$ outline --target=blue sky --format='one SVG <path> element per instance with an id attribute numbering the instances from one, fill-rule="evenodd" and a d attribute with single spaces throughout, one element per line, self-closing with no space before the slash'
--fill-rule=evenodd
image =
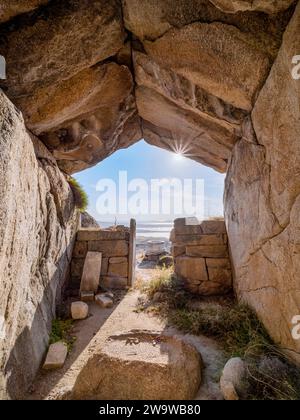
<path id="1" fill-rule="evenodd" d="M 217 172 L 188 158 L 182 157 L 154 146 L 149 145 L 143 140 L 126 149 L 118 151 L 94 167 L 81 172 L 74 176 L 83 186 L 89 197 L 89 206 L 88 210 L 97 220 L 113 222 L 116 216 L 118 223 L 126 221 L 132 216 L 141 221 L 171 220 L 175 217 L 192 215 L 185 212 L 184 209 L 180 215 L 176 213 L 172 206 L 169 214 L 143 214 L 133 215 L 120 213 L 120 206 L 118 201 L 115 203 L 116 207 L 108 214 L 98 214 L 99 203 L 104 201 L 104 193 L 99 191 L 99 183 L 105 183 L 104 179 L 110 179 L 114 181 L 117 187 L 116 191 L 118 195 L 119 189 L 118 183 L 120 171 L 127 171 L 127 177 L 129 182 L 137 178 L 142 178 L 148 183 L 149 189 L 138 197 L 146 197 L 149 208 L 158 197 L 151 196 L 151 178 L 160 179 L 164 178 L 169 179 L 175 178 L 180 180 L 191 179 L 193 184 L 193 188 L 190 200 L 195 200 L 196 185 L 195 187 L 196 179 L 200 179 L 204 180 L 204 216 L 218 216 L 223 215 L 223 199 L 224 175 Z M 133 191 L 127 195 L 129 200 L 134 200 Z M 123 207 L 128 208 L 121 198 Z M 174 193 L 172 189 L 171 199 L 174 199 Z"/>

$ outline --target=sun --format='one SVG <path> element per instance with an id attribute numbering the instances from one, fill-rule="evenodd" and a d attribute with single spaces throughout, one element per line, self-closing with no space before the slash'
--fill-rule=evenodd
<path id="1" fill-rule="evenodd" d="M 178 152 L 174 153 L 174 158 L 176 161 L 180 161 L 183 160 L 183 156 L 184 157 L 182 153 Z"/>

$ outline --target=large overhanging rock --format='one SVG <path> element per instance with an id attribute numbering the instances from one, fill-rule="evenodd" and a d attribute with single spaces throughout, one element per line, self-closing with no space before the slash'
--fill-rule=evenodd
<path id="1" fill-rule="evenodd" d="M 136 90 L 136 98 L 139 114 L 144 119 L 143 130 L 143 138 L 151 144 L 165 148 L 172 151 L 184 153 L 188 157 L 212 167 L 221 172 L 225 172 L 232 148 L 235 143 L 241 135 L 241 127 L 247 113 L 241 109 L 237 109 L 205 91 L 185 78 L 161 66 L 144 54 L 134 52 L 135 79 L 138 86 Z"/>
<path id="2" fill-rule="evenodd" d="M 249 37 L 234 27 L 218 23 L 205 24 L 195 23 L 180 29 L 172 29 L 154 42 L 144 40 L 144 46 L 148 55 L 161 65 L 169 68 L 226 102 L 234 106 L 248 111 L 252 109 L 256 96 L 267 76 L 271 65 L 269 57 L 263 52 L 253 47 L 249 41 Z"/>
<path id="3" fill-rule="evenodd" d="M 172 28 L 180 29 L 187 25 L 197 22 L 202 23 L 211 23 L 218 22 L 233 26 L 246 34 L 250 35 L 250 39 L 255 39 L 254 45 L 274 58 L 275 58 L 281 42 L 281 36 L 288 22 L 292 12 L 278 14 L 275 16 L 270 16 L 263 13 L 254 13 L 248 12 L 232 14 L 225 13 L 215 6 L 208 0 L 122 0 L 124 21 L 125 27 L 142 41 L 145 40 L 155 40 L 163 35 Z M 248 1 L 240 0 L 244 3 L 248 3 Z"/>
<path id="4" fill-rule="evenodd" d="M 296 0 L 211 0 L 209 1 L 218 7 L 225 12 L 230 13 L 234 13 L 242 11 L 257 11 L 274 14 L 285 10 L 291 6 Z"/>
<path id="5" fill-rule="evenodd" d="M 14 25 L 5 24 L 0 31 L 2 40 L 0 48 L 0 54 L 6 58 L 8 79 L 3 84 L 7 89 L 8 95 L 12 98 L 23 95 L 31 94 L 38 87 L 48 86 L 71 77 L 82 70 L 116 54 L 123 45 L 125 35 L 123 29 L 120 5 L 117 0 L 106 1 L 107 0 L 71 0 L 66 2 L 55 3 L 55 7 L 48 6 L 30 16 L 20 16 Z"/>
<path id="6" fill-rule="evenodd" d="M 283 44 L 267 81 L 259 96 L 252 114 L 253 123 L 257 138 L 246 138 L 236 145 L 226 182 L 225 211 L 236 280 L 236 287 L 238 295 L 254 307 L 275 341 L 279 343 L 289 352 L 291 357 L 300 363 L 300 342 L 292 338 L 292 318 L 299 313 L 300 303 L 299 272 L 300 268 L 300 250 L 299 246 L 300 228 L 299 216 L 300 206 L 300 145 L 299 141 L 300 123 L 300 82 L 292 78 L 292 58 L 299 53 L 300 37 L 300 3 L 284 35 Z"/>
<path id="7" fill-rule="evenodd" d="M 121 400 L 189 400 L 195 397 L 201 381 L 201 359 L 199 354 L 193 346 L 184 342 L 181 338 L 168 336 L 158 332 L 134 330 L 109 337 L 102 346 L 90 346 L 88 358 L 83 365 L 74 385 L 70 398 L 74 399 Z"/>
<path id="8" fill-rule="evenodd" d="M 152 124 L 143 124 L 143 136 L 149 143 L 166 148 L 171 151 L 180 153 L 206 164 L 221 172 L 226 172 L 227 161 L 230 156 L 231 150 L 236 139 L 231 133 L 216 127 L 213 123 L 190 111 L 183 110 L 167 99 L 154 91 L 144 87 L 139 87 L 136 91 L 136 96 L 139 113 L 145 121 Z M 162 112 L 157 112 L 158 108 Z"/>
<path id="9" fill-rule="evenodd" d="M 129 96 L 133 88 L 133 82 L 131 73 L 127 67 L 119 65 L 115 63 L 106 63 L 104 64 L 98 64 L 94 66 L 83 70 L 68 80 L 63 80 L 49 86 L 35 89 L 32 94 L 25 97 L 16 98 L 15 103 L 22 110 L 27 127 L 37 135 L 68 126 L 79 119 L 83 120 L 101 108 L 102 112 L 106 112 L 105 124 L 107 125 L 110 119 L 106 113 L 112 114 L 117 113 L 119 105 Z"/>
<path id="10" fill-rule="evenodd" d="M 119 149 L 126 148 L 133 144 L 142 138 L 141 124 L 140 119 L 136 112 L 134 96 L 130 96 L 123 106 L 119 114 L 115 115 L 114 125 L 101 137 L 101 125 L 100 123 L 105 115 L 100 112 L 87 119 L 68 127 L 60 132 L 47 135 L 42 139 L 52 151 L 58 162 L 58 166 L 66 173 L 71 174 L 88 168 L 95 165 Z M 68 137 L 72 142 L 68 144 Z M 129 112 L 125 111 L 127 107 Z"/>
<path id="11" fill-rule="evenodd" d="M 12 18 L 20 14 L 28 12 L 33 10 L 42 5 L 46 4 L 50 0 L 1 0 L 0 7 L 0 23 L 7 21 Z"/>

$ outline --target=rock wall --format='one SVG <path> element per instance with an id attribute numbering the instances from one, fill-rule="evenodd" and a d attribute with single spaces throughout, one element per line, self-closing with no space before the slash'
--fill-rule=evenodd
<path id="1" fill-rule="evenodd" d="M 13 398 L 20 398 L 37 372 L 48 344 L 48 337 L 55 311 L 56 304 L 60 299 L 62 288 L 67 277 L 74 236 L 77 225 L 77 216 L 74 209 L 72 192 L 52 156 L 41 142 L 26 132 L 22 116 L 0 90 L 0 257 L 0 399 Z"/>
<path id="2" fill-rule="evenodd" d="M 190 292 L 204 296 L 219 295 L 228 293 L 232 288 L 232 278 L 231 265 L 229 257 L 227 235 L 225 224 L 223 220 L 205 220 L 200 223 L 189 223 L 188 217 L 174 220 L 174 228 L 171 234 L 172 250 L 172 254 L 174 258 L 175 271 L 178 276 L 183 279 L 185 286 Z"/>
<path id="3" fill-rule="evenodd" d="M 102 258 L 101 271 L 99 281 L 100 286 L 107 288 L 125 288 L 132 284 L 132 278 L 129 278 L 132 271 L 132 265 L 136 263 L 132 259 L 131 252 L 136 233 L 132 231 L 132 223 L 131 228 L 120 226 L 105 229 L 97 228 L 82 228 L 78 230 L 75 243 L 71 265 L 71 280 L 69 287 L 77 293 L 79 291 L 85 258 L 88 251 L 97 252 L 102 252 Z"/>
<path id="4" fill-rule="evenodd" d="M 292 318 L 300 313 L 300 284 L 299 280 L 300 264 L 300 146 L 299 138 L 300 128 L 300 81 L 292 78 L 293 56 L 299 54 L 300 36 L 300 3 L 284 35 L 282 46 L 266 83 L 261 91 L 252 113 L 253 129 L 249 126 L 242 139 L 236 144 L 226 180 L 225 203 L 225 215 L 228 228 L 229 240 L 235 273 L 235 287 L 239 297 L 249 303 L 257 312 L 275 341 L 283 346 L 295 361 L 300 362 L 300 341 L 292 338 Z"/>

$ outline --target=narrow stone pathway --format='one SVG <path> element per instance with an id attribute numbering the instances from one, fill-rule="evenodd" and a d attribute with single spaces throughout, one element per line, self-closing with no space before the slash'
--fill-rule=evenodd
<path id="1" fill-rule="evenodd" d="M 196 397 L 197 400 L 215 400 L 222 399 L 219 387 L 219 375 L 225 361 L 221 350 L 215 341 L 203 336 L 184 335 L 173 328 L 167 326 L 156 316 L 142 312 L 136 312 L 137 303 L 141 295 L 139 290 L 131 290 L 127 292 L 119 292 L 114 307 L 107 309 L 102 309 L 94 302 L 89 303 L 89 317 L 81 321 L 76 321 L 73 331 L 76 340 L 63 368 L 57 371 L 41 372 L 38 376 L 27 399 L 60 399 L 66 397 L 67 392 L 71 390 L 79 373 L 95 347 L 100 349 L 109 336 L 132 330 L 145 330 L 156 331 L 178 336 L 196 347 L 202 357 L 203 364 L 202 383 Z M 147 278 L 155 269 L 138 267 L 137 275 Z"/>

